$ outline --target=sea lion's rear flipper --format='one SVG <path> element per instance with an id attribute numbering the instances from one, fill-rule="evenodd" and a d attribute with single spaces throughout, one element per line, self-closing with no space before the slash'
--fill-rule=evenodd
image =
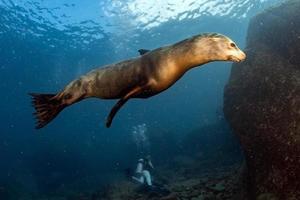
<path id="1" fill-rule="evenodd" d="M 131 98 L 139 94 L 144 89 L 141 87 L 136 87 L 136 88 L 132 90 L 126 95 L 119 100 L 114 106 L 111 110 L 108 117 L 107 118 L 106 122 L 106 126 L 108 129 L 111 125 L 113 119 L 116 114 L 123 105 Z"/>
<path id="2" fill-rule="evenodd" d="M 36 111 L 34 114 L 37 120 L 36 130 L 37 129 L 39 129 L 43 127 L 53 120 L 65 106 L 57 99 L 55 94 L 40 94 L 30 93 L 30 96 L 31 94 L 33 100 L 32 101 L 34 107 Z"/>
<path id="3" fill-rule="evenodd" d="M 141 55 L 145 54 L 150 51 L 152 50 L 143 49 L 139 49 L 138 51 L 140 54 Z"/>

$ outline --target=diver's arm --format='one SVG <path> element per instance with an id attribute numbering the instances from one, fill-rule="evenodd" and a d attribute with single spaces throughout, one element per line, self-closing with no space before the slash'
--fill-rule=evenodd
<path id="1" fill-rule="evenodd" d="M 149 161 L 148 164 L 152 169 L 154 169 L 153 165 L 151 161 Z"/>

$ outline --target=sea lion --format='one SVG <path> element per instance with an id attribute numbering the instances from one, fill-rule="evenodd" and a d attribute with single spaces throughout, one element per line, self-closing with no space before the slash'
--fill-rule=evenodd
<path id="1" fill-rule="evenodd" d="M 86 98 L 95 97 L 102 99 L 120 99 L 112 109 L 106 121 L 106 127 L 110 126 L 115 115 L 122 106 L 131 98 L 147 98 L 155 95 L 167 89 L 171 86 L 190 69 L 213 61 L 229 61 L 238 62 L 243 61 L 246 57 L 245 53 L 241 51 L 233 41 L 227 37 L 223 35 L 215 33 L 207 33 L 194 36 L 171 45 L 151 50 L 139 49 L 141 56 L 98 68 L 82 76 L 68 84 L 62 91 L 56 94 L 41 94 L 31 93 L 33 100 L 33 105 L 36 111 L 35 115 L 37 119 L 37 123 L 36 128 L 38 129 L 43 127 L 56 117 L 64 108 L 82 100 Z"/>

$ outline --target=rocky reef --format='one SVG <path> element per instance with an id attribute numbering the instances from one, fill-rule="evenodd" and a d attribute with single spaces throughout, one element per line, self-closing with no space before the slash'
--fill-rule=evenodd
<path id="1" fill-rule="evenodd" d="M 300 0 L 289 0 L 275 7 L 273 7 L 254 17 L 251 21 L 248 30 L 246 54 L 247 52 L 247 60 L 240 64 L 234 64 L 232 70 L 230 79 L 225 89 L 224 98 L 224 112 L 226 117 L 239 139 L 246 158 L 247 168 L 247 188 L 249 199 L 283 199 L 287 200 L 300 199 L 300 11 Z"/>
<path id="2" fill-rule="evenodd" d="M 144 146 L 150 149 L 153 160 L 154 168 L 151 173 L 155 187 L 150 189 L 133 181 L 132 177 L 136 164 L 135 157 L 130 165 L 124 164 L 115 169 L 109 179 L 105 179 L 102 173 L 92 171 L 87 175 L 79 169 L 75 171 L 76 177 L 70 176 L 74 167 L 78 166 L 82 168 L 88 169 L 80 158 L 73 157 L 73 154 L 67 157 L 58 152 L 63 146 L 56 143 L 50 143 L 34 155 L 35 162 L 30 163 L 31 175 L 26 181 L 21 182 L 17 179 L 6 184 L 6 180 L 0 179 L 0 200 L 74 200 L 189 200 L 242 200 L 245 194 L 241 193 L 243 184 L 241 165 L 243 158 L 240 152 L 239 144 L 234 139 L 230 128 L 222 116 L 219 120 L 203 126 L 194 129 L 181 135 L 181 137 L 175 137 L 173 132 L 155 127 L 150 128 L 145 136 L 153 146 Z M 45 154 L 48 161 L 62 163 L 61 166 L 70 172 L 60 171 L 58 167 L 48 167 L 42 163 L 47 163 L 44 159 Z M 131 148 L 136 143 L 128 143 Z M 164 146 L 163 150 L 157 146 Z M 75 166 L 70 168 L 70 163 Z M 68 163 L 63 163 L 64 159 Z"/>
<path id="3" fill-rule="evenodd" d="M 234 165 L 224 167 L 210 168 L 205 167 L 197 160 L 190 157 L 180 156 L 173 161 L 181 164 L 174 168 L 170 168 L 170 166 L 161 167 L 156 169 L 160 174 L 154 173 L 154 180 L 155 184 L 159 183 L 167 192 L 149 191 L 139 184 L 133 183 L 131 179 L 129 178 L 121 180 L 91 193 L 85 193 L 79 194 L 65 198 L 61 200 L 140 200 L 240 200 L 245 198 L 245 194 L 242 191 L 243 180 L 241 175 L 242 171 L 239 163 Z M 186 161 L 189 160 L 188 168 Z"/>

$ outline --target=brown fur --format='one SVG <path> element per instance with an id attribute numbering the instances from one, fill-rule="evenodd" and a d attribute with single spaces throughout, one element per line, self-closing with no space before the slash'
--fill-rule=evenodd
<path id="1" fill-rule="evenodd" d="M 111 111 L 106 124 L 109 128 L 113 118 L 119 109 L 131 98 L 147 98 L 157 94 L 167 89 L 172 85 L 191 68 L 213 61 L 223 60 L 223 61 L 235 59 L 239 61 L 245 59 L 245 54 L 236 47 L 229 47 L 232 42 L 230 39 L 222 35 L 213 33 L 214 34 L 203 34 L 195 36 L 179 42 L 173 45 L 163 47 L 150 51 L 139 57 L 102 67 L 92 71 L 67 85 L 61 92 L 48 98 L 48 96 L 40 94 L 34 94 L 33 96 L 38 122 L 37 128 L 41 128 L 51 121 L 63 108 L 79 101 L 85 98 L 94 97 L 105 99 L 120 99 Z"/>

